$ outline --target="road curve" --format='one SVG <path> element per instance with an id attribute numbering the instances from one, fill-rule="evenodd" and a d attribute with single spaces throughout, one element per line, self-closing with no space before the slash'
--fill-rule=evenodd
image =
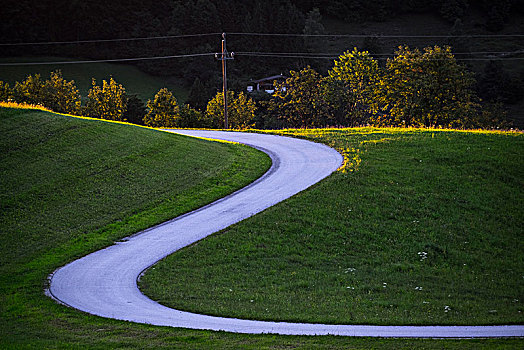
<path id="1" fill-rule="evenodd" d="M 137 287 L 137 279 L 144 270 L 171 253 L 263 210 L 305 189 L 326 177 L 339 167 L 342 162 L 340 154 L 327 146 L 303 140 L 263 134 L 189 130 L 169 130 L 180 134 L 239 142 L 255 147 L 269 154 L 273 162 L 271 169 L 262 177 L 250 185 L 207 206 L 127 238 L 120 242 L 79 259 L 55 271 L 50 277 L 50 283 L 47 293 L 61 303 L 94 315 L 128 321 L 163 326 L 244 333 L 269 333 L 293 335 L 328 335 L 387 337 L 524 337 L 524 326 L 515 325 L 505 326 L 394 326 L 334 325 L 257 321 L 209 316 L 180 311 L 163 306 L 143 295 Z"/>

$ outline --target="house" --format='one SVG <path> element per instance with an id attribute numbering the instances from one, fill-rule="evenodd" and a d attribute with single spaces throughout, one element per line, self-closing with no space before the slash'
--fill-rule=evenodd
<path id="1" fill-rule="evenodd" d="M 253 80 L 248 84 L 247 88 L 247 92 L 264 91 L 271 94 L 274 92 L 274 81 L 281 83 L 285 81 L 288 77 L 281 74 L 280 75 L 276 75 L 268 77 L 263 78 L 258 80 Z M 285 86 L 283 89 L 285 90 Z"/>

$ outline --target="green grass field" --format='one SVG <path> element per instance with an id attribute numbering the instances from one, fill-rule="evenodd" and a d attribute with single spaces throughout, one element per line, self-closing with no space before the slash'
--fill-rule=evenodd
<path id="1" fill-rule="evenodd" d="M 267 157 L 245 147 L 230 144 L 202 141 L 133 126 L 85 120 L 36 111 L 0 108 L 1 125 L 0 230 L 2 237 L 0 249 L 0 345 L 2 349 L 124 348 L 237 349 L 311 348 L 334 349 L 396 349 L 400 348 L 441 349 L 480 349 L 497 348 L 512 349 L 523 346 L 519 339 L 481 340 L 423 340 L 280 336 L 270 335 L 247 335 L 156 327 L 100 318 L 67 308 L 46 297 L 43 292 L 48 274 L 59 266 L 148 226 L 206 203 L 247 183 L 261 174 L 270 165 Z M 365 166 L 367 159 L 363 154 L 360 170 L 354 173 L 337 174 L 329 180 L 356 176 Z M 310 192 L 317 193 L 322 184 Z M 281 225 L 290 220 L 282 218 Z M 307 195 L 308 191 L 296 198 Z"/>
<path id="2" fill-rule="evenodd" d="M 188 89 L 178 80 L 168 77 L 159 77 L 150 75 L 141 71 L 136 67 L 131 65 L 108 63 L 94 63 L 90 64 L 65 64 L 43 65 L 3 66 L 0 71 L 0 80 L 8 82 L 12 87 L 16 81 L 23 81 L 29 75 L 39 73 L 43 79 L 48 79 L 50 72 L 59 69 L 62 71 L 63 75 L 66 80 L 74 80 L 83 98 L 87 98 L 88 91 L 92 85 L 92 78 L 96 79 L 99 85 L 103 79 L 108 81 L 111 76 L 119 83 L 125 87 L 128 94 L 136 94 L 143 100 L 153 99 L 154 95 L 162 88 L 166 87 L 173 92 L 179 103 L 183 102 L 187 99 Z M 71 61 L 73 60 L 61 57 L 14 57 L 12 58 L 1 58 L 0 62 L 52 62 Z"/>
<path id="3" fill-rule="evenodd" d="M 346 324 L 417 325 L 441 324 L 446 325 L 522 324 L 524 293 L 524 245 L 522 241 L 524 222 L 524 135 L 515 133 L 469 132 L 378 129 L 288 131 L 283 133 L 326 143 L 340 149 L 347 157 L 347 172 L 338 172 L 312 189 L 165 259 L 141 278 L 142 290 L 156 301 L 179 309 L 208 314 L 253 319 Z"/>

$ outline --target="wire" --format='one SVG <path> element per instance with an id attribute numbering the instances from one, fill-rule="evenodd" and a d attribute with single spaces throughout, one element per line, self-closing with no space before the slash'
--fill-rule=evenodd
<path id="1" fill-rule="evenodd" d="M 340 55 L 334 56 L 325 56 L 320 55 L 316 56 L 308 55 L 292 54 L 288 54 L 258 53 L 260 54 L 252 53 L 235 53 L 235 56 L 261 57 L 286 58 L 291 58 L 314 59 L 335 59 L 340 57 Z M 524 57 L 495 57 L 491 58 L 487 57 L 485 58 L 455 58 L 456 61 L 491 61 L 514 60 L 524 60 Z M 432 61 L 443 61 L 443 59 L 429 59 Z M 389 57 L 376 58 L 379 60 L 385 60 Z"/>
<path id="2" fill-rule="evenodd" d="M 306 55 L 286 54 L 287 55 L 281 54 L 270 54 L 272 53 L 266 54 L 245 54 L 235 53 L 235 56 L 239 56 L 260 57 L 264 57 L 285 58 L 299 58 L 320 59 L 334 59 L 340 57 L 338 56 L 316 56 Z"/>
<path id="3" fill-rule="evenodd" d="M 354 38 L 365 38 L 369 37 L 388 38 L 492 38 L 515 37 L 524 37 L 524 34 L 505 34 L 465 35 L 385 35 L 363 34 L 312 34 L 290 33 L 257 33 L 253 32 L 249 33 L 235 32 L 230 33 L 226 33 L 227 35 L 248 36 L 263 36 L 296 37 L 331 37 L 335 38 L 339 37 Z M 0 43 L 0 46 L 20 46 L 43 45 L 79 44 L 86 43 L 117 42 L 153 40 L 197 37 L 221 35 L 221 32 L 216 32 L 212 33 L 207 33 L 160 36 L 129 38 L 101 39 L 86 40 L 66 41 L 29 42 L 13 43 Z"/>
<path id="4" fill-rule="evenodd" d="M 112 42 L 135 41 L 150 40 L 165 39 L 184 38 L 206 36 L 220 35 L 223 33 L 205 33 L 201 34 L 197 34 L 175 35 L 165 36 L 145 37 L 131 38 L 109 39 L 98 39 L 88 40 L 66 41 L 57 41 L 37 42 L 15 43 L 0 43 L 0 46 L 19 46 L 42 45 L 70 44 L 94 43 L 103 42 Z"/>
<path id="5" fill-rule="evenodd" d="M 82 64 L 112 62 L 124 62 L 131 61 L 152 60 L 165 59 L 180 58 L 193 57 L 210 56 L 214 56 L 216 53 L 202 53 L 198 54 L 191 54 L 179 55 L 161 56 L 151 57 L 131 58 L 112 59 L 94 60 L 65 61 L 43 62 L 16 62 L 0 63 L 0 66 L 15 66 L 38 65 L 44 65 L 67 64 Z"/>
<path id="6" fill-rule="evenodd" d="M 215 53 L 199 53 L 197 54 L 191 54 L 132 58 L 92 60 L 60 61 L 34 62 L 12 62 L 0 63 L 0 66 L 17 66 L 40 65 L 87 64 L 95 63 L 124 62 L 150 60 L 197 57 L 210 56 L 215 56 Z M 340 54 L 322 53 L 305 53 L 301 52 L 297 53 L 275 52 L 235 52 L 235 56 L 260 57 L 287 58 L 320 59 L 336 59 L 340 57 Z M 520 60 L 524 59 L 523 57 L 506 57 L 465 58 L 454 58 L 458 61 L 479 61 L 502 60 Z M 453 55 L 480 54 L 498 54 L 502 55 L 521 54 L 524 52 L 520 51 L 516 51 L 514 52 L 482 52 L 460 53 L 453 53 Z M 379 54 L 370 56 L 385 56 L 386 58 L 380 57 L 376 59 L 383 60 L 393 55 L 388 54 Z"/>
<path id="7" fill-rule="evenodd" d="M 380 35 L 366 34 L 368 35 L 360 34 L 309 34 L 287 33 L 247 33 L 234 32 L 226 34 L 231 35 L 259 36 L 302 37 L 338 37 L 361 38 L 375 37 L 382 38 L 488 38 L 511 37 L 524 37 L 524 34 L 497 34 L 475 35 Z"/>
<path id="8" fill-rule="evenodd" d="M 235 51 L 235 55 L 244 55 L 259 54 L 264 55 L 268 54 L 283 55 L 302 55 L 307 56 L 311 55 L 316 56 L 321 56 L 338 57 L 344 54 L 339 53 L 321 53 L 299 52 L 249 52 Z M 453 55 L 483 55 L 496 54 L 503 55 L 520 54 L 524 54 L 524 50 L 520 50 L 518 51 L 494 51 L 472 52 L 452 52 Z M 378 56 L 390 56 L 393 54 L 369 54 L 373 57 Z"/>

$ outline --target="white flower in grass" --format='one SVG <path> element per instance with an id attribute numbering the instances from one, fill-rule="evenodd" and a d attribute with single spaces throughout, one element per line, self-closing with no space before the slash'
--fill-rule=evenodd
<path id="1" fill-rule="evenodd" d="M 428 255 L 428 253 L 426 252 L 419 252 L 417 253 L 420 259 L 420 261 L 422 261 L 426 259 L 427 259 Z"/>
<path id="2" fill-rule="evenodd" d="M 450 306 L 446 305 L 444 308 L 444 312 L 446 312 L 446 313 L 450 311 L 451 310 Z"/>

